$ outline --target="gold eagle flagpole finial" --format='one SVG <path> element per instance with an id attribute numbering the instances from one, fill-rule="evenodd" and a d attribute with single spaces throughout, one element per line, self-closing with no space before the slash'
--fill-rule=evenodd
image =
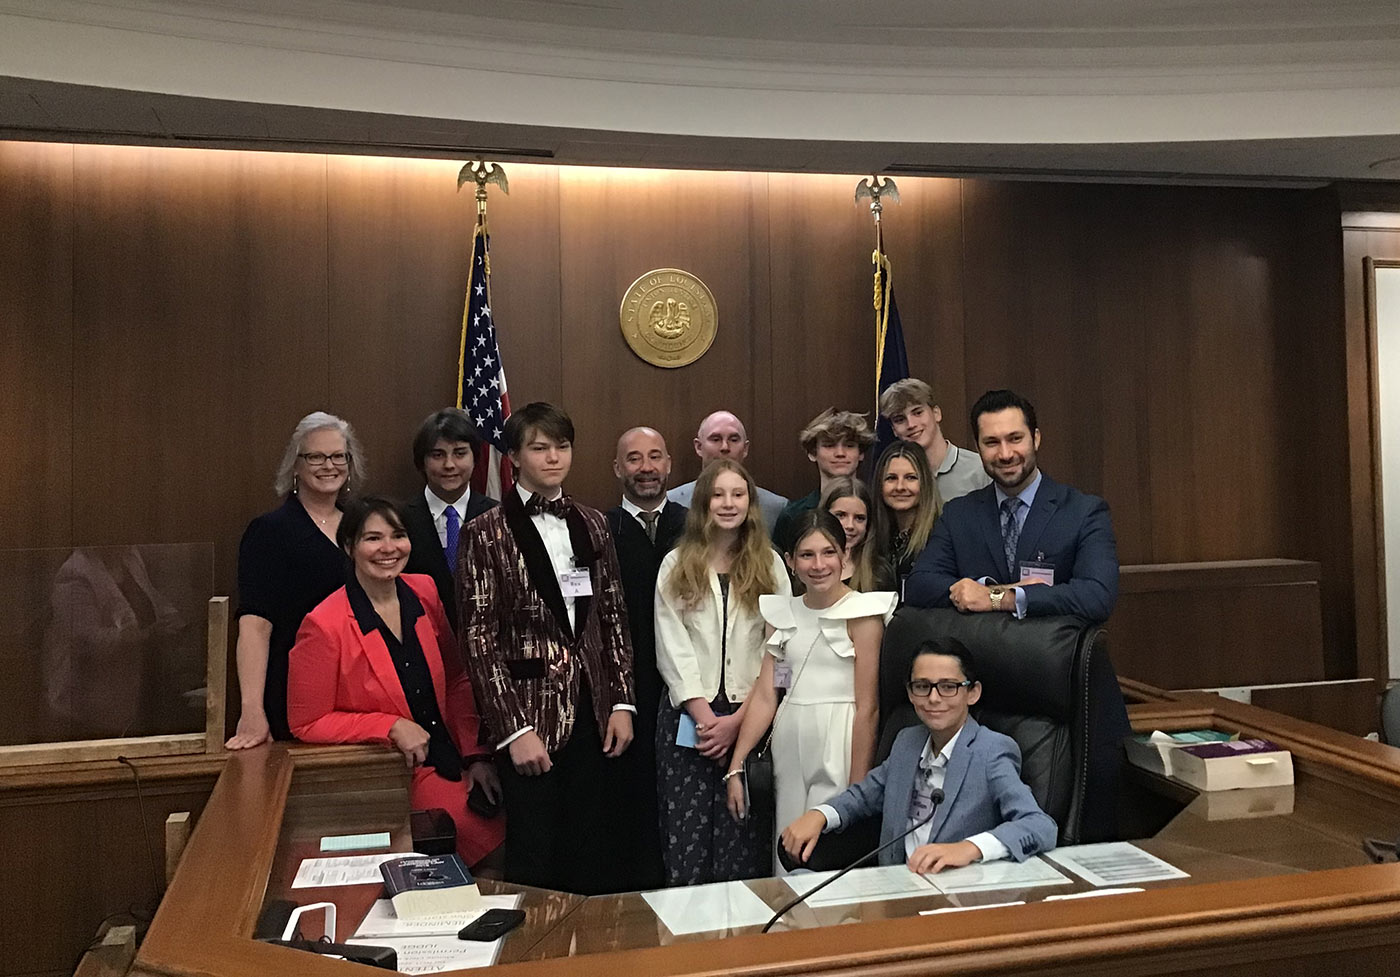
<path id="1" fill-rule="evenodd" d="M 481 160 L 473 160 L 467 162 L 458 173 L 457 188 L 459 192 L 469 182 L 476 183 L 475 196 L 477 208 L 477 224 L 484 235 L 487 229 L 486 215 L 487 197 L 487 184 L 496 184 L 503 193 L 509 194 L 508 182 L 504 169 L 497 163 Z M 485 256 L 486 272 L 489 277 L 489 254 Z"/>
<path id="2" fill-rule="evenodd" d="M 470 181 L 476 184 L 475 196 L 479 220 L 484 220 L 487 198 L 486 184 L 494 184 L 500 187 L 503 193 L 509 194 L 509 188 L 504 169 L 497 163 L 480 160 L 467 161 L 459 172 L 457 181 L 458 191 Z"/>

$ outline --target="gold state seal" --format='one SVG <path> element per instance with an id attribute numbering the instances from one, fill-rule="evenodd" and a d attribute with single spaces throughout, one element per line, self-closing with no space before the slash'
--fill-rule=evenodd
<path id="1" fill-rule="evenodd" d="M 717 307 L 712 293 L 698 278 L 680 269 L 664 268 L 651 271 L 641 276 L 628 289 L 620 306 L 620 326 L 627 343 L 638 356 L 655 366 L 668 368 L 681 367 L 693 362 L 705 353 L 713 342 L 717 328 Z"/>

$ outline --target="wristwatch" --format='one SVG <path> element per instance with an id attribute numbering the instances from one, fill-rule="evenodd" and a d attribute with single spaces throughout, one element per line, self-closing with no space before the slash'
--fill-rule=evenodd
<path id="1" fill-rule="evenodd" d="M 989 591 L 991 609 L 994 611 L 1000 611 L 1003 598 L 1006 592 L 1004 588 L 1000 587 L 992 587 Z"/>

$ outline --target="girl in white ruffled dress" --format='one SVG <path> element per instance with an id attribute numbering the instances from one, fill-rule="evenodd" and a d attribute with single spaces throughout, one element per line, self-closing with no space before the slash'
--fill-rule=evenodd
<path id="1" fill-rule="evenodd" d="M 815 509 L 801 515 L 788 564 L 807 591 L 800 597 L 763 595 L 758 607 L 770 630 L 764 661 L 736 742 L 728 785 L 729 809 L 739 819 L 746 815 L 741 767 L 749 752 L 758 747 L 771 723 L 776 792 L 776 825 L 783 825 L 865 777 L 875 760 L 878 720 L 878 660 L 885 622 L 893 612 L 897 598 L 893 592 L 858 593 L 841 580 L 846 537 L 839 522 L 827 510 Z M 780 709 L 777 694 L 779 688 L 788 690 Z"/>

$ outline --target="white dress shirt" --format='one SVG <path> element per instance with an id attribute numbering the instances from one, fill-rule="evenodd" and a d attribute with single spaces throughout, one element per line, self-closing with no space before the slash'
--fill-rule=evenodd
<path id="1" fill-rule="evenodd" d="M 459 526 L 466 526 L 466 514 L 472 491 L 468 487 L 455 503 L 447 503 L 435 494 L 430 487 L 425 486 L 424 494 L 440 543 L 445 549 L 447 541 L 447 529 L 446 510 L 450 507 L 456 509 L 459 517 Z"/>
<path id="2" fill-rule="evenodd" d="M 574 569 L 574 555 L 567 522 L 561 517 L 552 514 L 538 513 L 529 517 L 540 535 L 547 552 L 557 580 L 561 579 L 563 574 Z M 563 598 L 568 617 L 570 628 L 576 630 L 575 598 L 566 594 Z M 526 505 L 534 493 L 517 483 L 515 488 Z M 561 488 L 545 501 L 553 501 L 563 496 Z"/>
<path id="3" fill-rule="evenodd" d="M 926 744 L 919 760 L 919 767 L 931 766 L 931 782 L 934 789 L 942 789 L 945 783 L 947 766 L 963 728 L 959 729 L 935 757 L 932 753 L 932 736 Z M 996 861 L 1008 857 L 1009 851 L 1004 844 L 990 832 L 981 832 L 967 839 L 975 845 L 981 853 L 980 861 Z M 915 830 L 905 838 L 906 860 L 911 857 L 916 849 L 929 843 L 933 821 L 936 817 Z M 823 804 L 814 808 L 823 814 L 828 822 L 824 832 L 839 830 L 841 824 L 839 816 L 833 807 Z M 912 793 L 910 798 L 903 799 L 903 803 L 907 806 L 912 797 Z M 915 774 L 916 781 L 920 774 L 916 769 Z"/>
<path id="4" fill-rule="evenodd" d="M 649 511 L 657 514 L 658 519 L 668 500 L 664 495 L 655 507 L 647 511 L 624 496 L 622 500 L 622 509 L 634 518 L 645 531 L 646 522 L 642 514 Z"/>

